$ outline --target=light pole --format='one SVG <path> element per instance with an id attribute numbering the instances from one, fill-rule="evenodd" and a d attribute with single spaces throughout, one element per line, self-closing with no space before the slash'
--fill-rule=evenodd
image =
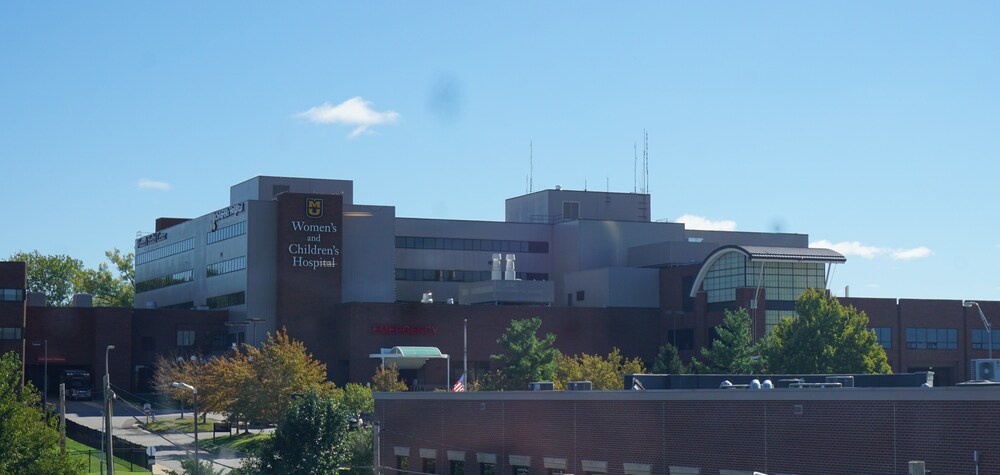
<path id="1" fill-rule="evenodd" d="M 256 318 L 247 318 L 245 321 L 252 324 L 252 337 L 251 344 L 255 346 L 257 345 L 256 336 L 256 324 L 259 322 L 264 322 L 266 319 L 254 317 Z"/>
<path id="2" fill-rule="evenodd" d="M 44 379 L 43 388 L 43 406 L 45 410 L 46 418 L 46 422 L 48 422 L 48 408 L 47 404 L 48 388 L 47 384 L 48 376 L 47 364 L 48 360 L 47 339 L 40 341 L 32 341 L 32 346 L 44 346 L 44 374 L 43 381 Z"/>
<path id="3" fill-rule="evenodd" d="M 978 302 L 967 300 L 963 301 L 963 306 L 967 308 L 976 307 L 981 318 L 987 333 L 987 343 L 989 351 L 989 359 L 993 360 L 992 359 L 992 350 L 993 344 L 991 334 L 991 326 L 989 322 L 985 316 Z"/>
<path id="4" fill-rule="evenodd" d="M 105 415 L 106 449 L 107 453 L 105 458 L 107 465 L 107 475 L 114 475 L 113 449 L 112 444 L 113 443 L 112 424 L 112 403 L 111 388 L 109 374 L 109 352 L 115 349 L 115 345 L 106 345 L 104 385 Z"/>
<path id="5" fill-rule="evenodd" d="M 194 463 L 195 467 L 194 474 L 198 475 L 200 468 L 199 464 L 198 447 L 199 440 L 198 431 L 198 401 L 197 397 L 198 393 L 197 388 L 189 384 L 181 382 L 174 382 L 170 385 L 175 388 L 180 388 L 192 391 L 194 398 L 194 418 L 195 442 Z"/>

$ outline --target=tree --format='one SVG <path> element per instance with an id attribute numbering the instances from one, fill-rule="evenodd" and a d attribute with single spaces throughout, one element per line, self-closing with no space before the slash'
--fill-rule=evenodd
<path id="1" fill-rule="evenodd" d="M 672 344 L 667 343 L 659 348 L 659 352 L 652 366 L 652 372 L 656 374 L 687 374 L 689 371 L 687 367 L 681 360 L 679 356 L 678 351 Z"/>
<path id="2" fill-rule="evenodd" d="M 348 414 L 344 407 L 333 397 L 310 389 L 305 394 L 295 398 L 283 412 L 273 437 L 264 443 L 259 453 L 246 460 L 242 469 L 249 473 L 302 475 L 307 474 L 337 474 L 339 468 L 347 463 L 350 455 L 347 444 Z"/>
<path id="3" fill-rule="evenodd" d="M 101 263 L 97 270 L 89 269 L 84 269 L 73 279 L 74 291 L 78 293 L 87 293 L 94 296 L 94 306 L 119 307 L 132 307 L 134 302 L 135 281 L 134 264 L 134 254 L 130 252 L 123 255 L 119 249 L 115 248 L 105 252 L 105 256 L 115 268 L 118 275 L 113 275 L 107 263 Z"/>
<path id="4" fill-rule="evenodd" d="M 263 423 L 275 423 L 288 406 L 293 396 L 312 390 L 328 394 L 334 389 L 333 384 L 327 380 L 326 365 L 316 360 L 307 350 L 302 342 L 290 338 L 284 329 L 274 335 L 268 334 L 266 342 L 259 348 L 251 345 L 243 345 L 250 372 L 236 374 L 249 379 L 231 381 L 237 387 L 234 404 L 234 411 L 246 415 L 249 419 Z"/>
<path id="5" fill-rule="evenodd" d="M 84 293 L 93 295 L 95 306 L 126 307 L 133 307 L 135 286 L 134 275 L 134 255 L 130 252 L 123 255 L 119 249 L 115 248 L 104 253 L 111 265 L 102 262 L 97 269 L 87 269 L 80 260 L 64 255 L 42 255 L 36 250 L 29 253 L 19 252 L 9 257 L 10 261 L 25 262 L 27 266 L 28 291 L 44 293 L 49 306 L 67 306 L 71 304 L 73 293 Z M 115 268 L 117 276 L 112 273 L 111 266 Z"/>
<path id="6" fill-rule="evenodd" d="M 594 389 L 606 390 L 623 389 L 624 374 L 645 374 L 644 365 L 638 357 L 630 360 L 622 357 L 618 348 L 613 348 L 606 358 L 596 355 L 583 354 L 578 356 L 568 356 L 564 355 L 559 358 L 559 363 L 554 382 L 557 389 L 564 389 L 568 387 L 568 383 L 574 381 L 591 381 Z"/>
<path id="7" fill-rule="evenodd" d="M 752 340 L 750 329 L 750 317 L 745 309 L 741 308 L 734 312 L 726 310 L 724 316 L 722 325 L 716 327 L 717 337 L 709 347 L 703 347 L 700 351 L 701 359 L 692 358 L 692 367 L 700 374 L 752 374 L 760 369 L 759 361 L 754 354 L 755 350 Z"/>
<path id="8" fill-rule="evenodd" d="M 27 291 L 45 293 L 48 306 L 69 306 L 74 292 L 74 281 L 84 269 L 83 261 L 64 255 L 42 255 L 36 250 L 30 253 L 19 252 L 9 257 L 9 261 L 26 263 L 28 284 Z"/>
<path id="9" fill-rule="evenodd" d="M 516 320 L 511 321 L 511 325 L 497 341 L 503 349 L 503 353 L 491 355 L 492 359 L 502 363 L 504 367 L 504 371 L 509 379 L 504 389 L 523 390 L 527 389 L 529 383 L 535 381 L 552 381 L 555 376 L 561 353 L 553 346 L 556 336 L 550 333 L 542 339 L 537 338 L 537 332 L 541 325 L 541 318 L 535 317 L 530 319 Z"/>
<path id="10" fill-rule="evenodd" d="M 772 372 L 793 374 L 862 373 L 892 373 L 885 352 L 878 343 L 874 333 L 868 329 L 869 320 L 866 314 L 851 307 L 845 307 L 836 299 L 830 296 L 823 289 L 808 289 L 800 296 L 795 305 L 797 319 L 783 319 L 765 339 L 762 345 L 762 354 Z"/>
<path id="11" fill-rule="evenodd" d="M 352 417 L 359 418 L 363 415 L 374 413 L 374 400 L 371 386 L 354 383 L 348 383 L 340 394 L 342 404 Z"/>
<path id="12" fill-rule="evenodd" d="M 391 364 L 389 366 L 383 367 L 379 367 L 372 379 L 372 383 L 373 391 L 384 392 L 403 392 L 408 391 L 407 385 L 400 379 L 398 369 L 395 365 Z"/>
<path id="13" fill-rule="evenodd" d="M 72 460 L 59 450 L 59 434 L 55 427 L 46 425 L 44 414 L 39 402 L 39 394 L 30 383 L 21 388 L 21 364 L 19 356 L 14 352 L 9 352 L 0 357 L 0 473 L 14 475 L 52 474 L 56 475 L 80 473 L 83 469 L 82 462 Z"/>

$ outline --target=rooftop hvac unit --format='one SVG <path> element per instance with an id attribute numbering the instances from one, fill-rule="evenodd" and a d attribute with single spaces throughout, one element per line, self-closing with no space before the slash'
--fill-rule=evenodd
<path id="1" fill-rule="evenodd" d="M 532 391 L 550 391 L 554 390 L 554 382 L 530 382 L 528 389 Z"/>
<path id="2" fill-rule="evenodd" d="M 997 371 L 1000 370 L 1000 359 L 974 359 L 972 362 L 972 380 L 991 381 L 998 381 L 997 376 Z"/>
<path id="3" fill-rule="evenodd" d="M 573 381 L 568 383 L 568 390 L 573 391 L 589 391 L 593 390 L 593 385 L 591 381 Z"/>

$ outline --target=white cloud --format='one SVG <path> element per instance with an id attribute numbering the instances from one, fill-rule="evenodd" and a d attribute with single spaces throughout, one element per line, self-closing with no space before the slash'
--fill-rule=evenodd
<path id="1" fill-rule="evenodd" d="M 314 123 L 325 124 L 344 124 L 356 127 L 349 135 L 350 138 L 354 138 L 366 132 L 370 126 L 396 123 L 399 118 L 399 113 L 389 110 L 380 112 L 373 109 L 372 103 L 358 96 L 347 100 L 335 106 L 325 103 L 296 114 L 297 117 L 304 118 Z"/>
<path id="2" fill-rule="evenodd" d="M 891 257 L 896 260 L 907 260 L 923 258 L 931 255 L 934 253 L 928 248 L 923 246 L 910 249 L 900 249 L 892 251 Z"/>
<path id="3" fill-rule="evenodd" d="M 906 249 L 872 246 L 863 244 L 857 241 L 845 241 L 834 243 L 827 240 L 821 240 L 810 243 L 810 247 L 819 248 L 826 248 L 834 250 L 846 256 L 856 256 L 868 259 L 886 255 L 895 260 L 909 260 L 923 258 L 933 255 L 933 251 L 926 247 L 922 246 L 914 248 Z"/>
<path id="4" fill-rule="evenodd" d="M 736 221 L 727 220 L 713 221 L 705 217 L 687 214 L 675 219 L 675 222 L 684 223 L 687 229 L 689 229 L 723 231 L 732 231 L 736 230 Z"/>
<path id="5" fill-rule="evenodd" d="M 810 247 L 823 248 L 831 249 L 847 256 L 858 256 L 867 259 L 871 259 L 885 252 L 885 249 L 873 246 L 865 245 L 857 241 L 844 241 L 835 243 L 826 240 L 822 240 L 810 243 Z"/>
<path id="6" fill-rule="evenodd" d="M 168 191 L 171 189 L 171 185 L 166 182 L 146 179 L 142 178 L 136 183 L 136 187 L 142 189 L 146 189 L 162 191 Z"/>

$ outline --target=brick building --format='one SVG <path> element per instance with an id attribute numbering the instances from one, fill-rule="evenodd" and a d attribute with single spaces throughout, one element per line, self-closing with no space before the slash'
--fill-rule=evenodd
<path id="1" fill-rule="evenodd" d="M 1000 415 L 1000 388 L 994 387 L 725 390 L 598 391 L 525 391 L 490 393 L 377 393 L 375 419 L 381 427 L 379 448 L 382 473 L 416 472 L 472 475 L 651 474 L 690 475 L 749 475 L 753 473 L 813 475 L 907 474 L 909 461 L 923 461 L 932 473 L 1000 473 L 1000 432 L 994 423 Z M 972 457 L 978 452 L 978 468 Z"/>

